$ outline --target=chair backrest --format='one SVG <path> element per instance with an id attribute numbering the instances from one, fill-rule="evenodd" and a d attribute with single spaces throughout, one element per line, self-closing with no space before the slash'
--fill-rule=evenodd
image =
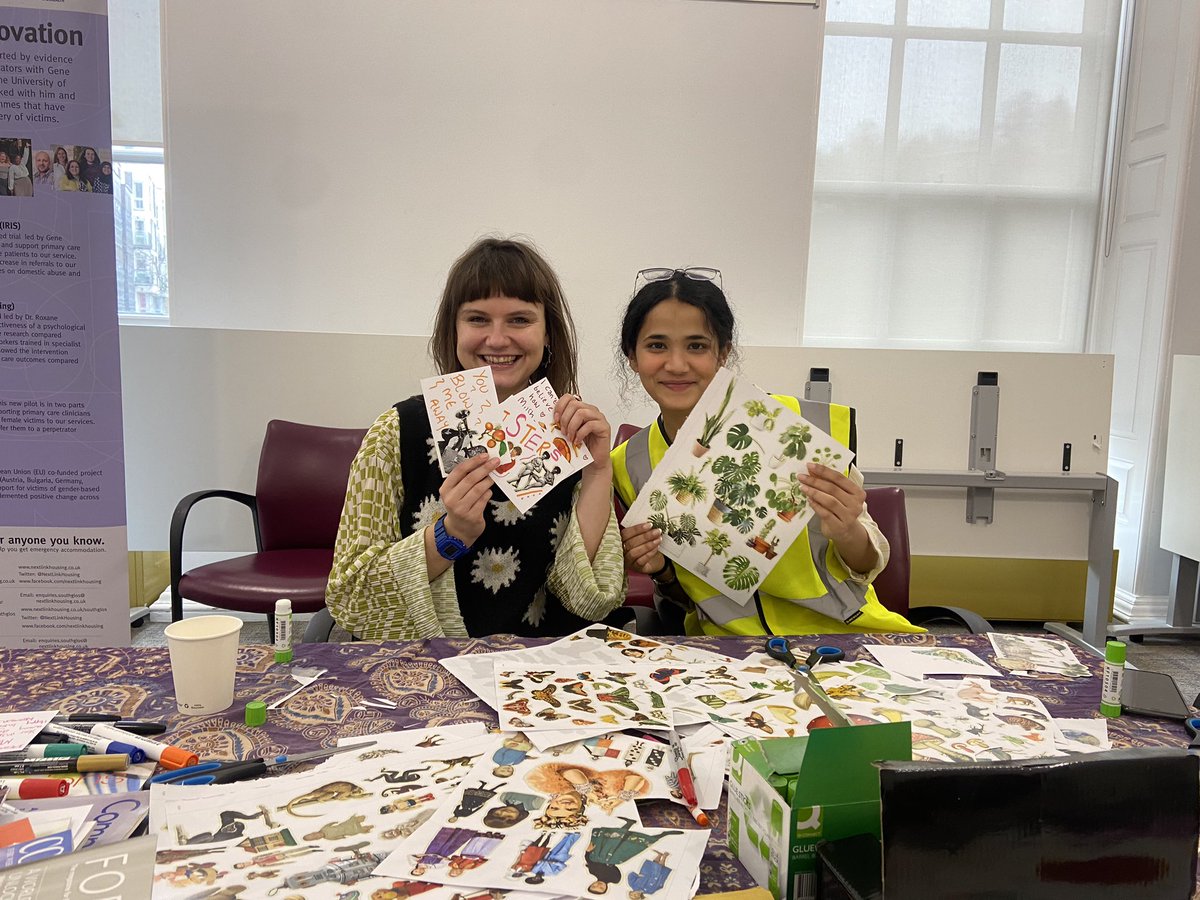
<path id="1" fill-rule="evenodd" d="M 366 429 L 345 429 L 308 425 L 272 419 L 268 424 L 260 456 L 256 490 L 261 544 L 263 550 L 333 547 L 346 491 L 350 467 L 366 433 Z"/>
<path id="2" fill-rule="evenodd" d="M 909 612 L 910 550 L 904 491 L 897 487 L 866 488 L 866 503 L 868 511 L 890 544 L 890 561 L 873 583 L 882 606 L 892 611 L 905 615 Z"/>

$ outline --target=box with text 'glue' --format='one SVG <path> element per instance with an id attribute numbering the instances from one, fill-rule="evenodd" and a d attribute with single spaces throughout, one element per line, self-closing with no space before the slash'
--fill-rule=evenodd
<path id="1" fill-rule="evenodd" d="M 832 840 L 862 833 L 880 835 L 880 777 L 874 763 L 879 760 L 911 760 L 911 726 L 907 721 L 890 723 L 816 729 L 810 735 L 788 738 L 747 739 L 734 743 L 729 786 L 728 844 L 734 854 L 758 882 L 780 900 L 809 900 L 816 895 L 816 845 L 822 840 Z"/>

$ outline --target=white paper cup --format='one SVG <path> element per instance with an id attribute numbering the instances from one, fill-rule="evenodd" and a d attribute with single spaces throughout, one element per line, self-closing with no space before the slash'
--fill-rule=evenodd
<path id="1" fill-rule="evenodd" d="M 233 704 L 237 651 L 242 621 L 235 617 L 223 615 L 205 615 L 181 620 L 168 625 L 164 632 L 167 639 L 178 709 L 186 715 L 202 715 L 221 712 Z"/>

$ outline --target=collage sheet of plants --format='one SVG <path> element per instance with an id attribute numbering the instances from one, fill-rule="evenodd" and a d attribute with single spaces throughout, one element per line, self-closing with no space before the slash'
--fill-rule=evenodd
<path id="1" fill-rule="evenodd" d="M 810 462 L 844 471 L 852 460 L 850 451 L 804 418 L 753 385 L 736 381 L 731 370 L 721 368 L 628 512 L 624 525 L 649 522 L 663 533 L 662 553 L 739 603 L 747 603 L 813 515 L 800 480 Z"/>

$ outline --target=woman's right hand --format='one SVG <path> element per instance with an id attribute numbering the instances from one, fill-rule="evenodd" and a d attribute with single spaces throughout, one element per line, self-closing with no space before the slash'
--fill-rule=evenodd
<path id="1" fill-rule="evenodd" d="M 662 538 L 662 532 L 647 522 L 621 529 L 622 542 L 625 566 L 627 570 L 647 575 L 661 570 L 666 563 L 666 558 L 659 550 Z"/>
<path id="2" fill-rule="evenodd" d="M 489 476 L 500 465 L 500 460 L 486 455 L 480 455 L 467 458 L 457 464 L 443 482 L 439 492 L 441 501 L 446 510 L 444 526 L 447 532 L 470 546 L 480 537 L 485 528 L 484 512 L 492 494 L 493 482 Z"/>

